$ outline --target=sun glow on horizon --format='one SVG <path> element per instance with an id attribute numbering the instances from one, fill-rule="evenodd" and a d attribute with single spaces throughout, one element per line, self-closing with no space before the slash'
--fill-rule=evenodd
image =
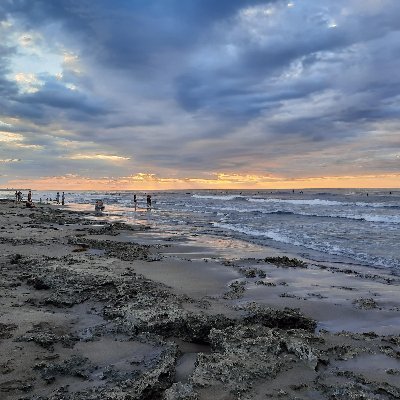
<path id="1" fill-rule="evenodd" d="M 221 189 L 292 189 L 343 188 L 400 188 L 400 173 L 396 174 L 349 176 L 330 176 L 299 178 L 290 178 L 244 174 L 213 173 L 209 178 L 163 178 L 153 174 L 139 173 L 139 174 L 123 177 L 107 177 L 93 178 L 70 174 L 62 176 L 50 176 L 37 179 L 19 179 L 9 180 L 5 186 L 14 188 L 27 187 L 37 190 L 54 190 L 58 189 L 69 190 L 150 190 Z"/>

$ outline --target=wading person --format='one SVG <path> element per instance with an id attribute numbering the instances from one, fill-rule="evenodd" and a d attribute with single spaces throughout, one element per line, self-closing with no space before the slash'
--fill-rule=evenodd
<path id="1" fill-rule="evenodd" d="M 152 204 L 151 195 L 147 195 L 147 209 L 150 209 Z"/>
<path id="2" fill-rule="evenodd" d="M 104 204 L 102 200 L 97 200 L 95 204 L 95 212 L 97 215 L 101 215 L 103 210 L 105 209 L 105 208 Z"/>
<path id="3" fill-rule="evenodd" d="M 62 192 L 61 200 L 61 204 L 64 205 L 65 205 L 65 194 L 66 193 Z"/>

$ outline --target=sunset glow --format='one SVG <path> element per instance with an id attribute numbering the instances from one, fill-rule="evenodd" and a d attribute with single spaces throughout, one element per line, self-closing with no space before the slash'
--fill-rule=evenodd
<path id="1" fill-rule="evenodd" d="M 377 176 L 357 176 L 323 177 L 292 179 L 276 178 L 246 175 L 241 176 L 237 175 L 233 176 L 222 174 L 217 174 L 209 179 L 191 178 L 182 179 L 176 178 L 161 178 L 153 175 L 139 174 L 134 176 L 114 178 L 106 177 L 96 179 L 92 178 L 70 175 L 38 178 L 33 180 L 22 179 L 9 181 L 10 187 L 30 187 L 36 190 L 53 190 L 59 188 L 66 190 L 160 190 L 209 189 L 292 189 L 315 188 L 399 188 L 400 174 Z"/>

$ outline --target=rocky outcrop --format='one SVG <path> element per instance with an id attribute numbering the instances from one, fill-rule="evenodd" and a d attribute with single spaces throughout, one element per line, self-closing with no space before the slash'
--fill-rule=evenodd
<path id="1" fill-rule="evenodd" d="M 238 394 L 246 392 L 257 382 L 273 379 L 280 372 L 292 367 L 298 362 L 310 368 L 315 369 L 320 354 L 310 345 L 310 334 L 300 331 L 287 332 L 258 325 L 237 325 L 221 330 L 213 329 L 210 334 L 210 340 L 213 350 L 213 354 L 200 354 L 197 359 L 196 366 L 190 380 L 195 389 L 211 386 L 216 387 L 220 386 L 222 390 L 231 393 L 232 398 L 237 398 Z"/>
<path id="2" fill-rule="evenodd" d="M 85 246 L 96 249 L 100 249 L 105 250 L 106 254 L 110 257 L 114 257 L 120 259 L 124 261 L 129 261 L 140 260 L 153 261 L 159 259 L 159 257 L 150 253 L 150 246 L 133 243 L 127 243 L 108 240 L 99 240 L 77 237 L 73 237 L 69 239 L 69 244 L 80 246 Z"/>
<path id="3" fill-rule="evenodd" d="M 304 329 L 313 332 L 316 327 L 316 321 L 310 318 L 305 316 L 297 310 L 286 308 L 279 310 L 273 309 L 253 302 L 247 304 L 235 307 L 237 308 L 235 309 L 244 311 L 243 322 L 247 324 L 260 324 L 267 327 L 285 329 Z"/>

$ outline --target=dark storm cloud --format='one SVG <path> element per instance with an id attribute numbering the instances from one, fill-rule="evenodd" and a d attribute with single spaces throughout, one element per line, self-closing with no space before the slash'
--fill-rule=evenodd
<path id="1" fill-rule="evenodd" d="M 52 122 L 57 122 L 67 116 L 68 120 L 89 122 L 91 119 L 104 117 L 110 110 L 102 103 L 81 93 L 76 93 L 59 84 L 47 82 L 39 91 L 32 93 L 21 94 L 10 96 L 8 102 L 4 108 L 11 116 L 17 116 L 20 118 L 27 119 L 40 124 L 48 124 Z"/>
<path id="2" fill-rule="evenodd" d="M 47 81 L 45 85 L 38 91 L 32 94 L 28 94 L 24 96 L 19 96 L 18 101 L 22 103 L 34 104 L 38 106 L 45 106 L 65 110 L 75 110 L 85 114 L 97 116 L 97 115 L 106 113 L 106 108 L 96 103 L 95 99 L 91 99 L 81 93 L 71 90 L 56 82 Z"/>
<path id="3" fill-rule="evenodd" d="M 360 50 L 369 52 L 369 73 L 357 89 L 362 93 L 370 90 L 371 80 L 376 80 L 381 68 L 386 68 L 385 63 L 392 66 L 393 77 L 398 78 L 393 61 L 393 48 L 398 49 L 399 37 L 390 37 L 391 31 L 396 32 L 400 26 L 400 4 L 391 3 L 393 8 L 387 7 L 378 15 L 363 15 L 351 18 L 335 29 L 328 29 L 329 17 L 318 14 L 312 16 L 310 7 L 306 7 L 293 17 L 289 15 L 280 28 L 280 34 L 276 36 L 276 30 L 262 32 L 267 36 L 265 41 L 250 40 L 248 36 L 240 33 L 236 36 L 240 55 L 230 63 L 221 67 L 189 70 L 177 78 L 176 83 L 178 100 L 184 109 L 191 111 L 206 109 L 210 112 L 230 113 L 230 117 L 237 116 L 247 116 L 251 118 L 258 113 L 277 105 L 269 101 L 293 97 L 304 97 L 316 90 L 333 88 L 329 73 L 332 68 L 326 64 L 320 77 L 316 76 L 314 82 L 291 82 L 286 91 L 268 92 L 268 88 L 257 86 L 261 82 L 270 79 L 275 79 L 296 60 L 300 63 L 304 71 L 320 64 L 320 55 L 324 53 L 338 53 L 338 58 L 330 61 L 336 70 L 342 68 L 345 76 L 348 62 L 339 54 L 354 45 L 362 46 Z M 374 108 L 385 98 L 391 96 L 392 89 L 381 87 L 388 83 L 379 82 L 375 97 L 371 97 L 371 102 L 364 111 Z M 391 56 L 379 54 L 381 46 L 391 50 Z M 390 83 L 394 92 L 398 88 L 399 80 Z M 363 118 L 363 109 L 360 114 L 354 113 L 354 119 Z M 348 91 L 338 81 L 337 90 Z M 227 42 L 224 31 L 218 41 Z M 351 61 L 362 64 L 365 60 L 353 58 Z M 225 89 L 225 84 L 231 85 L 229 94 Z M 268 33 L 272 33 L 272 40 L 267 37 Z M 232 29 L 227 23 L 226 30 Z M 352 49 L 353 54 L 358 49 Z"/>
<path id="4" fill-rule="evenodd" d="M 17 88 L 15 83 L 6 78 L 6 76 L 9 72 L 9 68 L 8 66 L 10 57 L 15 53 L 15 49 L 5 46 L 0 43 L 0 96 L 6 96 L 11 95 L 17 92 Z"/>
<path id="5" fill-rule="evenodd" d="M 99 59 L 116 67 L 124 69 L 147 67 L 154 62 L 153 58 L 160 51 L 174 51 L 186 49 L 198 41 L 215 21 L 222 20 L 231 16 L 239 9 L 249 5 L 273 3 L 278 0 L 201 0 L 162 0 L 137 0 L 133 1 L 125 0 L 120 1 L 106 0 L 92 1 L 60 0 L 56 2 L 44 0 L 16 0 L 8 4 L 8 11 L 24 19 L 25 25 L 30 28 L 42 26 L 55 21 L 60 22 L 66 30 L 71 31 L 78 35 L 86 49 L 95 53 Z"/>

